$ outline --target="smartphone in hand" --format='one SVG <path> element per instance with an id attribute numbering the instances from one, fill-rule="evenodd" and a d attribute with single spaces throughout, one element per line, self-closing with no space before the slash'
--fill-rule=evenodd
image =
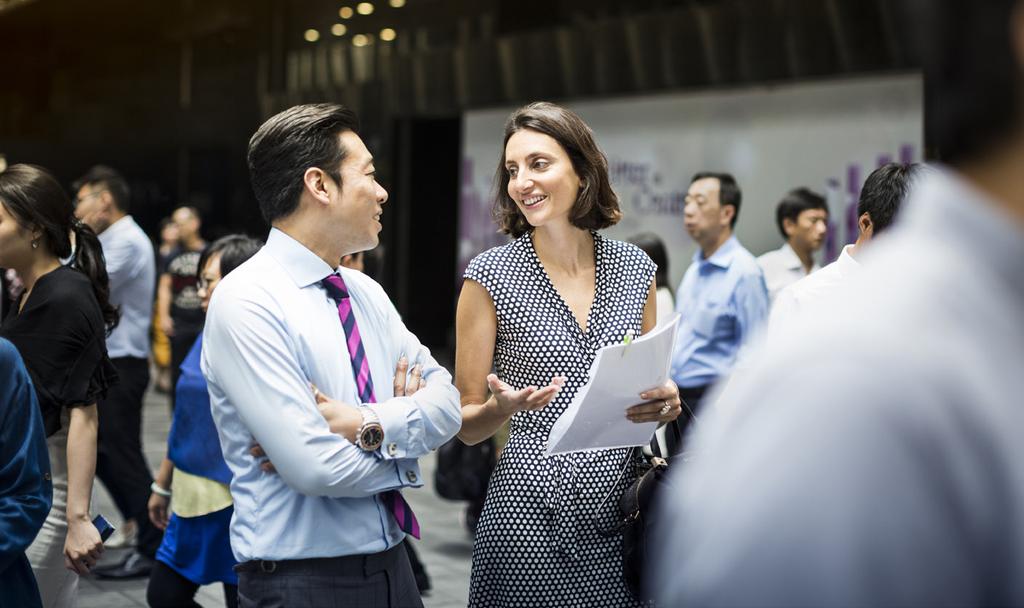
<path id="1" fill-rule="evenodd" d="M 92 521 L 93 524 L 97 529 L 100 535 L 102 543 L 104 542 L 112 535 L 116 528 L 110 524 L 102 515 L 97 515 Z"/>

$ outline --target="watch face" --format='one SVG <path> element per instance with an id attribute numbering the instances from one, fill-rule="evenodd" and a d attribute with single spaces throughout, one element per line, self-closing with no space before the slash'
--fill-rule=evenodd
<path id="1" fill-rule="evenodd" d="M 363 448 L 370 451 L 377 449 L 383 441 L 383 431 L 381 425 L 370 425 L 363 429 L 360 438 L 360 442 Z"/>

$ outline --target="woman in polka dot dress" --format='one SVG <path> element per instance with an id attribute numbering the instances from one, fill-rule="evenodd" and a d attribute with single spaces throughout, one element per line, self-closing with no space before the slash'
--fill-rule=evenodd
<path id="1" fill-rule="evenodd" d="M 656 317 L 654 263 L 634 245 L 603 238 L 596 230 L 613 225 L 621 216 L 617 198 L 609 184 L 606 159 L 595 144 L 591 130 L 575 113 L 552 104 L 535 102 L 513 113 L 506 124 L 495 213 L 501 228 L 515 240 L 478 255 L 467 268 L 457 318 L 456 383 L 462 395 L 463 428 L 459 436 L 468 443 L 483 441 L 510 419 L 510 438 L 492 477 L 476 533 L 469 600 L 470 607 L 612 607 L 640 605 L 629 593 L 623 578 L 620 537 L 605 538 L 596 532 L 617 520 L 617 498 L 634 474 L 626 448 L 546 457 L 544 451 L 552 425 L 584 383 L 598 348 L 653 329 Z M 680 414 L 677 386 L 669 382 L 638 396 L 635 404 L 622 404 L 632 422 L 671 421 Z"/>

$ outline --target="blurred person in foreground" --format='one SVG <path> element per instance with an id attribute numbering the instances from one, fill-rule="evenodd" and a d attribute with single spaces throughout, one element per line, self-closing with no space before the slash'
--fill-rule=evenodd
<path id="1" fill-rule="evenodd" d="M 147 523 L 146 507 L 152 475 L 142 451 L 141 433 L 143 398 L 150 379 L 148 358 L 150 348 L 149 331 L 152 320 L 152 296 L 155 286 L 155 265 L 153 249 L 148 237 L 129 214 L 130 190 L 125 178 L 109 167 L 95 165 L 74 183 L 76 216 L 95 231 L 102 246 L 110 288 L 110 301 L 120 312 L 120 322 L 107 337 L 107 350 L 120 380 L 98 404 L 99 426 L 96 474 L 108 490 L 125 521 L 125 539 L 137 547 L 118 563 L 97 567 L 94 574 L 115 578 L 147 576 L 161 536 L 160 531 Z"/>
<path id="2" fill-rule="evenodd" d="M 153 525 L 165 532 L 147 588 L 147 601 L 150 606 L 171 608 L 194 605 L 194 596 L 199 586 L 217 582 L 223 583 L 226 603 L 229 608 L 237 606 L 237 575 L 232 569 L 236 563 L 231 553 L 229 525 L 233 510 L 229 486 L 231 474 L 224 460 L 211 414 L 208 388 L 200 367 L 202 339 L 201 333 L 184 361 L 175 395 L 176 400 L 166 456 L 162 462 L 148 502 L 149 517 Z M 262 244 L 258 240 L 242 235 L 230 235 L 217 240 L 204 251 L 199 261 L 198 293 L 205 311 L 220 280 L 258 251 Z"/>
<path id="3" fill-rule="evenodd" d="M 53 488 L 52 506 L 43 526 L 27 553 L 40 588 L 44 607 L 63 607 L 75 605 L 79 576 L 90 572 L 103 551 L 100 535 L 91 520 L 90 505 L 96 463 L 98 418 L 96 402 L 104 398 L 117 379 L 117 372 L 107 355 L 106 336 L 118 323 L 118 311 L 109 301 L 109 286 L 101 243 L 91 228 L 75 218 L 73 206 L 64 189 L 49 172 L 35 165 L 15 164 L 0 174 L 0 265 L 16 269 L 25 289 L 0 326 L 0 335 L 17 347 L 32 380 L 47 436 Z"/>
<path id="4" fill-rule="evenodd" d="M 508 421 L 509 440 L 488 483 L 486 497 L 474 539 L 469 605 L 473 608 L 595 606 L 606 608 L 642 605 L 625 584 L 621 537 L 598 532 L 615 526 L 618 498 L 637 475 L 637 452 L 624 448 L 544 456 L 550 429 L 588 380 L 587 374 L 600 347 L 622 343 L 623 337 L 651 331 L 656 326 L 655 264 L 636 246 L 604 237 L 599 230 L 613 226 L 621 217 L 619 201 L 609 183 L 607 159 L 595 141 L 591 128 L 573 111 L 551 103 L 536 102 L 515 110 L 507 119 L 496 176 L 494 214 L 500 230 L 514 238 L 510 243 L 476 255 L 466 268 L 457 311 L 456 379 L 461 395 L 464 423 L 458 437 L 470 445 L 489 439 Z M 675 383 L 667 381 L 622 404 L 623 424 L 674 421 L 681 411 Z"/>
<path id="5" fill-rule="evenodd" d="M 699 246 L 677 290 L 675 311 L 681 313 L 670 373 L 691 413 L 697 410 L 710 387 L 717 381 L 729 375 L 744 344 L 761 329 L 768 316 L 769 302 L 763 274 L 754 257 L 734 235 L 742 198 L 741 191 L 734 177 L 727 173 L 702 172 L 693 176 L 685 201 L 683 226 Z M 689 416 L 678 420 L 681 431 L 690 423 Z"/>
<path id="6" fill-rule="evenodd" d="M 15 347 L 7 340 L 0 338 L 0 607 L 36 608 L 41 605 L 38 587 L 25 551 L 32 542 L 43 524 L 51 507 L 52 489 L 46 439 L 35 393 L 27 371 Z"/>
<path id="7" fill-rule="evenodd" d="M 655 281 L 657 287 L 656 294 L 657 320 L 659 324 L 673 315 L 675 306 L 674 296 L 669 285 L 669 275 L 668 256 L 663 240 L 652 232 L 645 232 L 633 236 L 627 240 L 641 249 L 656 264 Z"/>
<path id="8" fill-rule="evenodd" d="M 858 203 L 858 236 L 855 243 L 845 246 L 836 261 L 781 290 L 774 301 L 769 320 L 769 331 L 774 332 L 790 320 L 797 320 L 818 300 L 829 295 L 835 288 L 849 280 L 859 272 L 861 266 L 857 259 L 871 240 L 886 231 L 895 220 L 915 181 L 924 170 L 922 165 L 914 163 L 909 164 L 887 163 L 869 174 L 861 190 Z"/>
<path id="9" fill-rule="evenodd" d="M 174 400 L 173 392 L 177 384 L 182 363 L 195 342 L 196 338 L 203 329 L 205 317 L 197 291 L 198 261 L 207 244 L 201 235 L 201 219 L 198 209 L 184 205 L 173 212 L 171 218 L 178 230 L 180 246 L 176 254 L 169 258 L 161 271 L 158 284 L 156 313 L 162 331 L 170 340 L 171 403 L 173 408 Z"/>
<path id="10" fill-rule="evenodd" d="M 210 301 L 200 360 L 224 457 L 232 474 L 231 491 L 235 509 L 230 528 L 232 550 L 239 563 L 239 606 L 340 605 L 394 607 L 423 606 L 405 550 L 400 546 L 407 533 L 419 537 L 419 524 L 400 490 L 423 485 L 417 460 L 457 434 L 461 420 L 458 395 L 448 374 L 405 326 L 384 290 L 367 275 L 338 266 L 344 255 L 376 247 L 387 193 L 377 181 L 373 158 L 358 134 L 357 116 L 342 105 L 325 103 L 294 106 L 268 119 L 251 138 L 248 153 L 250 176 L 261 213 L 272 227 L 264 248 L 222 280 Z M 407 363 L 422 370 L 413 396 L 394 371 Z M 266 475 L 270 466 L 279 474 Z"/>
<path id="11" fill-rule="evenodd" d="M 766 253 L 756 259 L 763 272 L 770 299 L 773 303 L 781 290 L 820 269 L 813 255 L 823 245 L 828 229 L 828 207 L 824 197 L 806 188 L 798 188 L 786 194 L 776 207 L 776 224 L 785 242 L 780 248 Z"/>
<path id="12" fill-rule="evenodd" d="M 1024 605 L 1024 407 L 1024 373 L 1024 187 L 1024 4 L 1016 0 L 967 3 L 957 0 L 935 0 L 917 5 L 924 47 L 929 135 L 949 167 L 923 177 L 896 226 L 863 254 L 861 274 L 837 289 L 829 304 L 811 312 L 786 341 L 770 341 L 729 393 L 730 408 L 713 408 L 695 435 L 696 458 L 681 469 L 661 506 L 672 510 L 654 583 L 665 606 L 923 606 Z"/>

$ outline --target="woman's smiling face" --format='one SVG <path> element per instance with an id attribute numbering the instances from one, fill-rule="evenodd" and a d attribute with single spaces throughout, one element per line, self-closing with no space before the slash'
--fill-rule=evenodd
<path id="1" fill-rule="evenodd" d="M 507 190 L 509 195 L 529 223 L 534 228 L 555 222 L 569 222 L 569 215 L 576 201 L 580 186 L 580 181 L 564 148 L 551 136 L 529 129 L 524 129 L 512 134 L 505 147 L 505 167 L 509 178 Z"/>

